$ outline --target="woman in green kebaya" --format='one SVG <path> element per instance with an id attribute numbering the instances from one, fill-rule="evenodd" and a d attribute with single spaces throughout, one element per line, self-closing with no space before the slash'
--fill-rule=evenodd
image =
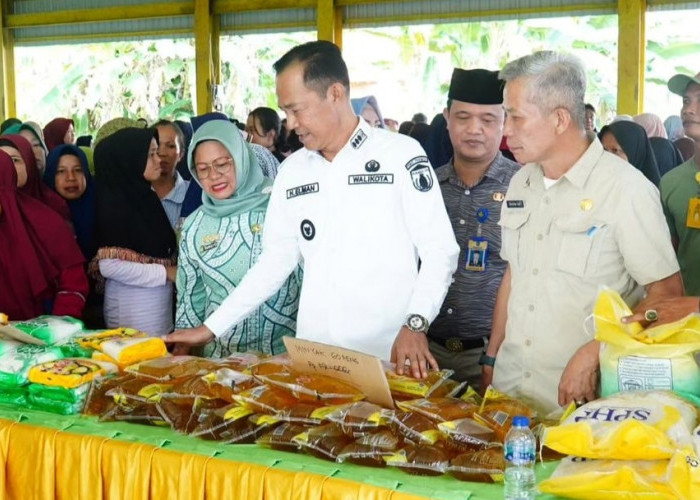
<path id="1" fill-rule="evenodd" d="M 224 120 L 213 120 L 201 126 L 194 135 L 188 151 L 188 165 L 194 181 L 201 184 L 203 204 L 186 219 L 182 231 L 178 264 L 176 329 L 199 327 L 205 320 L 235 288 L 247 272 L 256 262 L 262 250 L 262 239 L 265 228 L 265 215 L 271 191 L 271 182 L 264 177 L 255 157 L 234 124 Z M 224 357 L 234 352 L 256 351 L 273 354 L 285 351 L 282 336 L 294 336 L 301 284 L 301 270 L 297 269 L 287 280 L 281 289 L 245 320 L 232 328 L 204 347 L 204 355 L 211 357 Z"/>

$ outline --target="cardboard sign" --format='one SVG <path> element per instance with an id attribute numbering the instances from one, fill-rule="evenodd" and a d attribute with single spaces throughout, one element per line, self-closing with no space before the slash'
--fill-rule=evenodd
<path id="1" fill-rule="evenodd" d="M 356 351 L 291 337 L 282 337 L 294 368 L 300 372 L 327 375 L 351 384 L 362 390 L 368 401 L 390 409 L 394 407 L 393 400 L 380 358 Z"/>
<path id="2" fill-rule="evenodd" d="M 15 340 L 25 343 L 39 345 L 46 345 L 45 342 L 37 338 L 27 334 L 16 328 L 10 323 L 8 324 L 0 325 L 0 338 L 3 338 Z"/>

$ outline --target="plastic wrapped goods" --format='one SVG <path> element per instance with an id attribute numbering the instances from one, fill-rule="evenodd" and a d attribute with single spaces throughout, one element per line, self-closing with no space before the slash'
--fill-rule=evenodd
<path id="1" fill-rule="evenodd" d="M 691 434 L 697 420 L 697 411 L 694 406 L 668 391 L 641 391 L 622 393 L 587 403 L 570 414 L 561 425 L 547 428 L 542 439 L 544 445 L 560 453 L 588 458 L 630 460 L 653 460 L 670 458 L 676 450 L 691 444 L 692 440 Z"/>

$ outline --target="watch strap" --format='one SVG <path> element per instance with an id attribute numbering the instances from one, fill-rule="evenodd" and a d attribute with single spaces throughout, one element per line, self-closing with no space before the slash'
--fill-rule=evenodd
<path id="1" fill-rule="evenodd" d="M 488 355 L 484 353 L 480 357 L 478 363 L 480 365 L 484 365 L 492 367 L 494 367 L 496 360 L 496 358 Z"/>

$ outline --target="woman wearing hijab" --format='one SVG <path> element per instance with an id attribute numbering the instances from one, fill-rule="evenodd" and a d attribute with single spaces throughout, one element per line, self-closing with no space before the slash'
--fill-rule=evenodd
<path id="1" fill-rule="evenodd" d="M 150 183 L 159 177 L 161 171 L 158 155 L 157 132 L 152 129 L 124 128 L 99 141 L 94 154 L 97 187 L 96 236 L 98 251 L 90 266 L 91 274 L 99 281 L 104 280 L 104 318 L 108 329 L 120 326 L 136 328 L 154 336 L 170 332 L 173 326 L 172 311 L 173 283 L 175 279 L 176 249 L 176 237 L 160 202 Z"/>
<path id="2" fill-rule="evenodd" d="M 84 259 L 68 227 L 58 214 L 36 199 L 20 191 L 17 187 L 18 174 L 8 153 L 0 151 L 0 249 L 0 310 L 14 320 L 25 320 L 47 313 L 81 318 L 88 290 L 88 283 L 83 267 Z"/>
<path id="3" fill-rule="evenodd" d="M 660 176 L 656 161 L 644 128 L 634 122 L 628 121 L 619 121 L 603 127 L 599 132 L 598 136 L 605 150 L 618 156 L 639 170 L 653 183 L 658 187 L 660 180 Z"/>
<path id="4" fill-rule="evenodd" d="M 61 144 L 74 144 L 76 139 L 73 120 L 68 118 L 55 118 L 46 125 L 43 130 L 45 142 L 49 152 Z"/>
<path id="5" fill-rule="evenodd" d="M 37 168 L 39 171 L 41 177 L 45 170 L 48 151 L 45 145 L 41 127 L 36 122 L 28 121 L 23 123 L 14 125 L 8 128 L 2 135 L 8 135 L 17 134 L 23 136 L 31 144 Z"/>
<path id="6" fill-rule="evenodd" d="M 200 184 L 203 190 L 202 205 L 187 219 L 183 228 L 178 263 L 176 328 L 198 328 L 234 289 L 257 260 L 261 252 L 265 225 L 265 215 L 271 190 L 271 182 L 262 175 L 255 156 L 234 125 L 227 121 L 215 120 L 202 125 L 195 133 L 187 157 L 194 181 Z M 254 350 L 274 355 L 285 350 L 282 337 L 295 335 L 297 313 L 301 281 L 299 270 L 290 276 L 284 286 L 252 315 L 204 348 L 204 355 L 223 358 L 233 352 Z"/>
<path id="7" fill-rule="evenodd" d="M 670 140 L 659 137 L 651 137 L 649 140 L 656 161 L 660 176 L 662 177 L 669 171 L 684 162 L 680 152 Z"/>
<path id="8" fill-rule="evenodd" d="M 36 166 L 36 161 L 31 145 L 23 136 L 17 135 L 5 135 L 0 137 L 0 149 L 9 154 L 13 161 L 17 170 L 20 191 L 29 195 L 37 199 L 55 211 L 67 221 L 71 219 L 70 212 L 65 201 L 41 181 L 39 171 Z"/>
<path id="9" fill-rule="evenodd" d="M 680 116 L 676 115 L 670 115 L 664 122 L 664 127 L 667 133 L 668 139 L 673 142 L 674 141 L 685 136 L 683 125 Z"/>
<path id="10" fill-rule="evenodd" d="M 43 178 L 44 182 L 67 202 L 77 242 L 85 258 L 89 262 L 94 256 L 97 250 L 94 235 L 95 207 L 95 185 L 89 169 L 87 157 L 79 147 L 73 145 L 63 144 L 52 150 L 47 159 L 47 167 Z"/>
<path id="11" fill-rule="evenodd" d="M 634 116 L 633 121 L 643 127 L 649 138 L 656 137 L 668 138 L 666 130 L 660 117 L 652 113 L 642 113 L 642 114 Z"/>
<path id="12" fill-rule="evenodd" d="M 366 96 L 366 97 L 350 99 L 355 114 L 362 117 L 371 126 L 377 128 L 385 128 L 383 118 L 376 99 L 374 96 Z"/>

